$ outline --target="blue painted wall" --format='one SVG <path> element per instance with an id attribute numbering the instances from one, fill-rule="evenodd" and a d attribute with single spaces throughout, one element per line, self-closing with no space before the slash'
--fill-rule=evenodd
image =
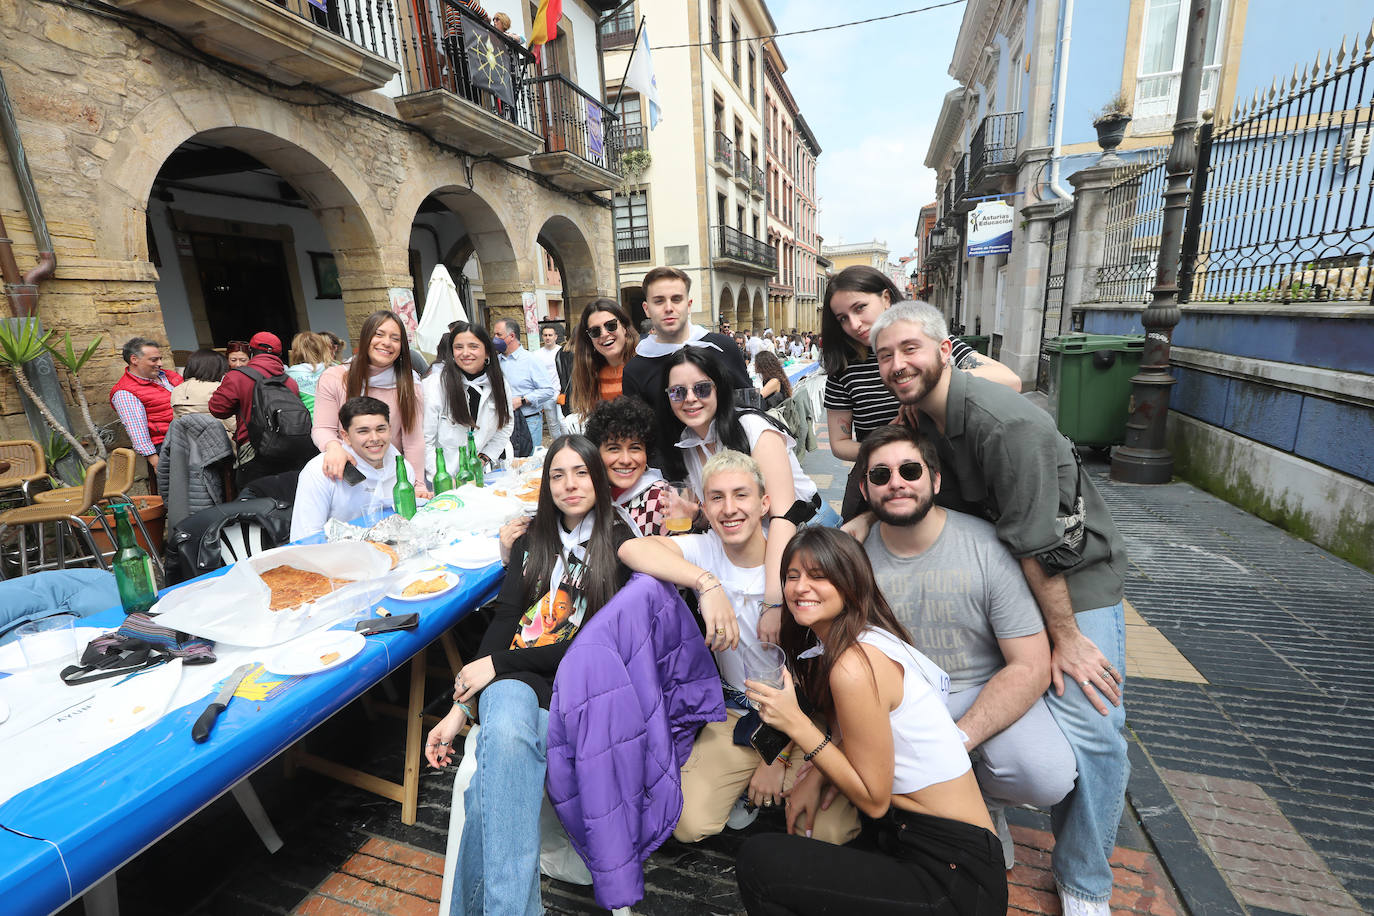
<path id="1" fill-rule="evenodd" d="M 1184 367 L 1173 368 L 1178 382 L 1171 396 L 1171 409 L 1366 481 L 1374 482 L 1374 409 L 1260 383 Z M 1172 338 L 1175 345 L 1236 355 L 1374 375 L 1374 321 L 1366 319 L 1332 319 L 1272 315 L 1245 315 L 1191 312 L 1184 315 Z M 1084 309 L 1084 331 L 1103 334 L 1143 334 L 1138 311 L 1104 310 Z"/>
<path id="2" fill-rule="evenodd" d="M 1120 88 L 1130 4 L 1127 0 L 1076 0 L 1070 47 L 1063 138 L 1065 144 L 1096 141 L 1096 132 L 1092 125 L 1093 119 Z"/>

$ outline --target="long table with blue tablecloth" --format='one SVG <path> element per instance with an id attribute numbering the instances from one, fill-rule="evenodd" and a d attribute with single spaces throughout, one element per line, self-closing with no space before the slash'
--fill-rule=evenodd
<path id="1" fill-rule="evenodd" d="M 803 378 L 819 370 L 821 364 L 817 361 L 797 361 L 785 367 L 790 383 L 794 386 Z"/>
<path id="2" fill-rule="evenodd" d="M 87 761 L 0 803 L 0 910 L 8 914 L 50 913 L 95 885 L 289 747 L 436 640 L 465 615 L 495 597 L 505 570 L 495 563 L 482 570 L 462 570 L 462 582 L 453 591 L 427 601 L 408 602 L 404 610 L 419 612 L 417 629 L 368 637 L 362 652 L 337 667 L 296 680 L 278 695 L 264 702 L 235 700 L 220 717 L 208 742 L 199 745 L 191 739 L 191 729 L 210 697 L 168 712 L 157 722 Z M 85 620 L 83 624 L 117 628 L 124 618 L 121 609 L 115 608 Z"/>

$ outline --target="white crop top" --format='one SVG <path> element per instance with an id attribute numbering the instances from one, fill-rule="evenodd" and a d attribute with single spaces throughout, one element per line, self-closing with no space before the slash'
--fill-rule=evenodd
<path id="1" fill-rule="evenodd" d="M 967 737 L 953 721 L 945 705 L 945 700 L 949 687 L 949 677 L 942 669 L 916 649 L 885 630 L 869 627 L 859 637 L 859 642 L 872 646 L 897 663 L 903 669 L 903 692 L 901 702 L 889 714 L 893 738 L 895 758 L 892 794 L 905 794 L 957 777 L 970 769 L 971 764 L 964 746 Z"/>

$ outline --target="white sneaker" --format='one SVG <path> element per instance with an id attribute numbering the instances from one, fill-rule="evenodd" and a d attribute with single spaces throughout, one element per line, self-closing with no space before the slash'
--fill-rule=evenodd
<path id="1" fill-rule="evenodd" d="M 746 799 L 740 797 L 735 803 L 726 822 L 726 826 L 735 830 L 744 829 L 754 822 L 758 815 L 758 809 L 750 807 Z"/>
<path id="2" fill-rule="evenodd" d="M 1063 916 L 1112 916 L 1108 901 L 1088 901 L 1068 894 L 1061 890 L 1059 894 L 1062 908 Z"/>

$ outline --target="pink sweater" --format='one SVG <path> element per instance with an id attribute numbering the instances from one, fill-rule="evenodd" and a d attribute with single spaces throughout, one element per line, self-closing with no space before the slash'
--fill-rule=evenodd
<path id="1" fill-rule="evenodd" d="M 322 452 L 329 442 L 342 439 L 338 421 L 339 410 L 346 400 L 346 364 L 329 368 L 320 377 L 317 383 L 312 439 Z M 402 435 L 397 388 L 370 388 L 363 393 L 387 404 L 391 411 L 392 443 L 401 451 L 412 468 L 423 468 L 425 464 L 422 385 L 415 379 L 416 412 L 408 421 Z"/>

